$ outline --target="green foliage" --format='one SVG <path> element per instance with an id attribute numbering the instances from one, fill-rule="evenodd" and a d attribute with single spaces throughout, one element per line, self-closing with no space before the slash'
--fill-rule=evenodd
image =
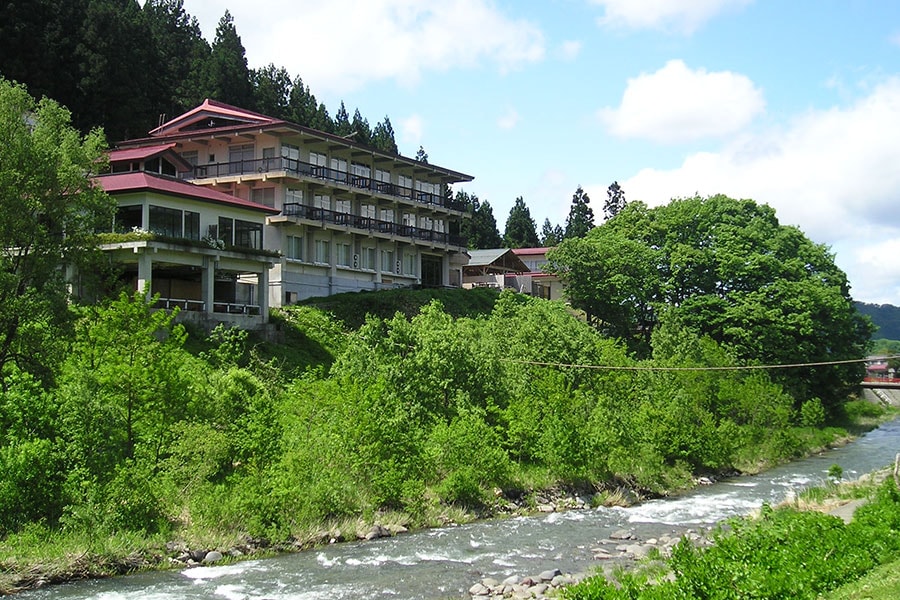
<path id="1" fill-rule="evenodd" d="M 888 480 L 879 490 L 875 499 L 858 509 L 853 522 L 846 526 L 839 518 L 817 512 L 800 512 L 790 509 L 763 508 L 759 517 L 734 519 L 713 533 L 714 544 L 708 548 L 698 548 L 685 538 L 675 547 L 667 564 L 676 577 L 660 582 L 652 582 L 646 571 L 623 575 L 617 587 L 599 576 L 564 590 L 562 596 L 569 600 L 596 600 L 619 599 L 638 600 L 671 598 L 762 599 L 813 599 L 846 583 L 857 579 L 883 562 L 892 560 L 900 545 L 900 494 L 892 480 Z"/>
<path id="2" fill-rule="evenodd" d="M 563 239 L 580 238 L 586 236 L 589 231 L 594 228 L 594 215 L 592 210 L 589 205 L 590 198 L 579 185 L 573 196 L 569 214 L 567 217 Z"/>
<path id="3" fill-rule="evenodd" d="M 536 225 L 521 195 L 515 201 L 514 205 L 511 209 L 506 224 L 503 239 L 504 246 L 508 248 L 526 248 L 537 247 L 539 243 L 536 231 Z"/>
<path id="4" fill-rule="evenodd" d="M 573 305 L 584 310 L 602 331 L 623 340 L 642 357 L 651 354 L 650 333 L 666 318 L 714 339 L 743 363 L 780 365 L 839 361 L 864 357 L 872 325 L 858 313 L 850 297 L 846 275 L 834 264 L 834 257 L 825 246 L 812 243 L 797 228 L 780 225 L 772 208 L 747 200 L 736 200 L 722 196 L 683 198 L 652 209 L 639 202 L 631 203 L 585 238 L 569 239 L 548 254 L 553 271 L 563 279 Z M 861 362 L 779 370 L 774 376 L 795 399 L 797 408 L 807 399 L 820 398 L 827 414 L 838 415 L 839 406 L 862 377 Z"/>

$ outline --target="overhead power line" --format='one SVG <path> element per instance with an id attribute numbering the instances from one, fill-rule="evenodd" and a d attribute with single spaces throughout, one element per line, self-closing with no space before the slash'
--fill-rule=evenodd
<path id="1" fill-rule="evenodd" d="M 688 367 L 638 366 L 591 365 L 520 360 L 516 359 L 501 359 L 501 361 L 527 365 L 566 368 L 575 368 L 617 371 L 727 371 L 781 369 L 826 366 L 867 362 L 875 360 L 886 360 L 897 356 L 889 356 L 885 357 L 873 357 L 858 359 L 801 363 L 768 365 L 722 366 Z"/>

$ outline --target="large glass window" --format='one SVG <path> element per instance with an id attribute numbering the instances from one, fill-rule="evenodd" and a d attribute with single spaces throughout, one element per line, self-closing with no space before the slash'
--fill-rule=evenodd
<path id="1" fill-rule="evenodd" d="M 142 205 L 132 205 L 130 206 L 122 206 L 118 207 L 115 219 L 115 231 L 119 233 L 128 233 L 135 229 L 143 229 L 142 216 Z"/>
<path id="2" fill-rule="evenodd" d="M 316 166 L 326 166 L 327 162 L 326 163 L 327 158 L 325 154 L 318 153 L 310 151 L 309 156 L 309 164 Z"/>
<path id="3" fill-rule="evenodd" d="M 415 275 L 416 260 L 416 256 L 414 251 L 410 250 L 403 251 L 403 273 L 407 275 Z"/>
<path id="4" fill-rule="evenodd" d="M 317 208 L 321 208 L 327 210 L 331 210 L 331 199 L 329 195 L 315 194 L 313 201 L 313 206 Z"/>
<path id="5" fill-rule="evenodd" d="M 365 218 L 374 219 L 376 216 L 376 209 L 375 205 L 369 204 L 362 204 L 360 207 L 360 216 Z"/>
<path id="6" fill-rule="evenodd" d="M 223 240 L 226 245 L 230 246 L 234 244 L 234 220 L 226 217 L 219 217 L 218 222 L 218 239 Z"/>
<path id="7" fill-rule="evenodd" d="M 191 240 L 200 240 L 200 213 L 189 211 L 184 211 L 184 237 Z"/>
<path id="8" fill-rule="evenodd" d="M 294 188 L 287 188 L 285 191 L 285 204 L 302 204 L 303 200 L 303 190 Z"/>
<path id="9" fill-rule="evenodd" d="M 234 224 L 234 245 L 237 247 L 257 249 L 262 249 L 262 239 L 263 229 L 262 224 L 235 219 Z"/>
<path id="10" fill-rule="evenodd" d="M 182 211 L 180 210 L 151 205 L 149 208 L 149 230 L 154 233 L 159 235 L 178 238 L 182 237 Z"/>

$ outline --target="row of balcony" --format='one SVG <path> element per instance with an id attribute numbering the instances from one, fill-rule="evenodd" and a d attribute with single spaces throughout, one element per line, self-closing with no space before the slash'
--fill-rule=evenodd
<path id="1" fill-rule="evenodd" d="M 323 166 L 316 165 L 285 157 L 268 158 L 236 161 L 194 166 L 186 178 L 193 179 L 219 178 L 238 175 L 257 174 L 276 172 L 284 172 L 297 178 L 308 177 L 348 186 L 356 189 L 411 201 L 422 204 L 463 212 L 467 210 L 466 204 L 437 194 L 420 191 L 388 182 L 378 181 L 370 177 L 356 175 Z"/>
<path id="2" fill-rule="evenodd" d="M 466 246 L 466 240 L 461 236 L 408 225 L 319 208 L 296 203 L 285 203 L 282 214 L 312 221 L 317 221 L 323 224 L 332 224 L 377 233 L 406 237 L 424 241 L 458 246 L 462 247 Z"/>

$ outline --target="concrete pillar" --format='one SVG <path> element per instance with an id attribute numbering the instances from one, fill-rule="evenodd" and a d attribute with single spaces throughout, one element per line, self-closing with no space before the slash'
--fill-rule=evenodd
<path id="1" fill-rule="evenodd" d="M 257 303 L 260 308 L 260 315 L 264 323 L 268 321 L 269 293 L 269 267 L 266 265 L 258 275 L 257 296 Z"/>
<path id="2" fill-rule="evenodd" d="M 137 290 L 142 292 L 146 290 L 148 301 L 152 295 L 152 258 L 148 248 L 143 248 L 138 251 L 138 263 Z"/>
<path id="3" fill-rule="evenodd" d="M 450 261 L 449 254 L 444 253 L 442 257 L 441 264 L 442 269 L 441 282 L 442 287 L 448 287 L 450 284 L 450 278 L 449 274 L 450 270 Z"/>
<path id="4" fill-rule="evenodd" d="M 204 305 L 204 312 L 211 314 L 214 310 L 213 303 L 214 299 L 215 271 L 217 263 L 214 257 L 203 257 L 203 263 L 201 277 L 201 294 Z"/>

